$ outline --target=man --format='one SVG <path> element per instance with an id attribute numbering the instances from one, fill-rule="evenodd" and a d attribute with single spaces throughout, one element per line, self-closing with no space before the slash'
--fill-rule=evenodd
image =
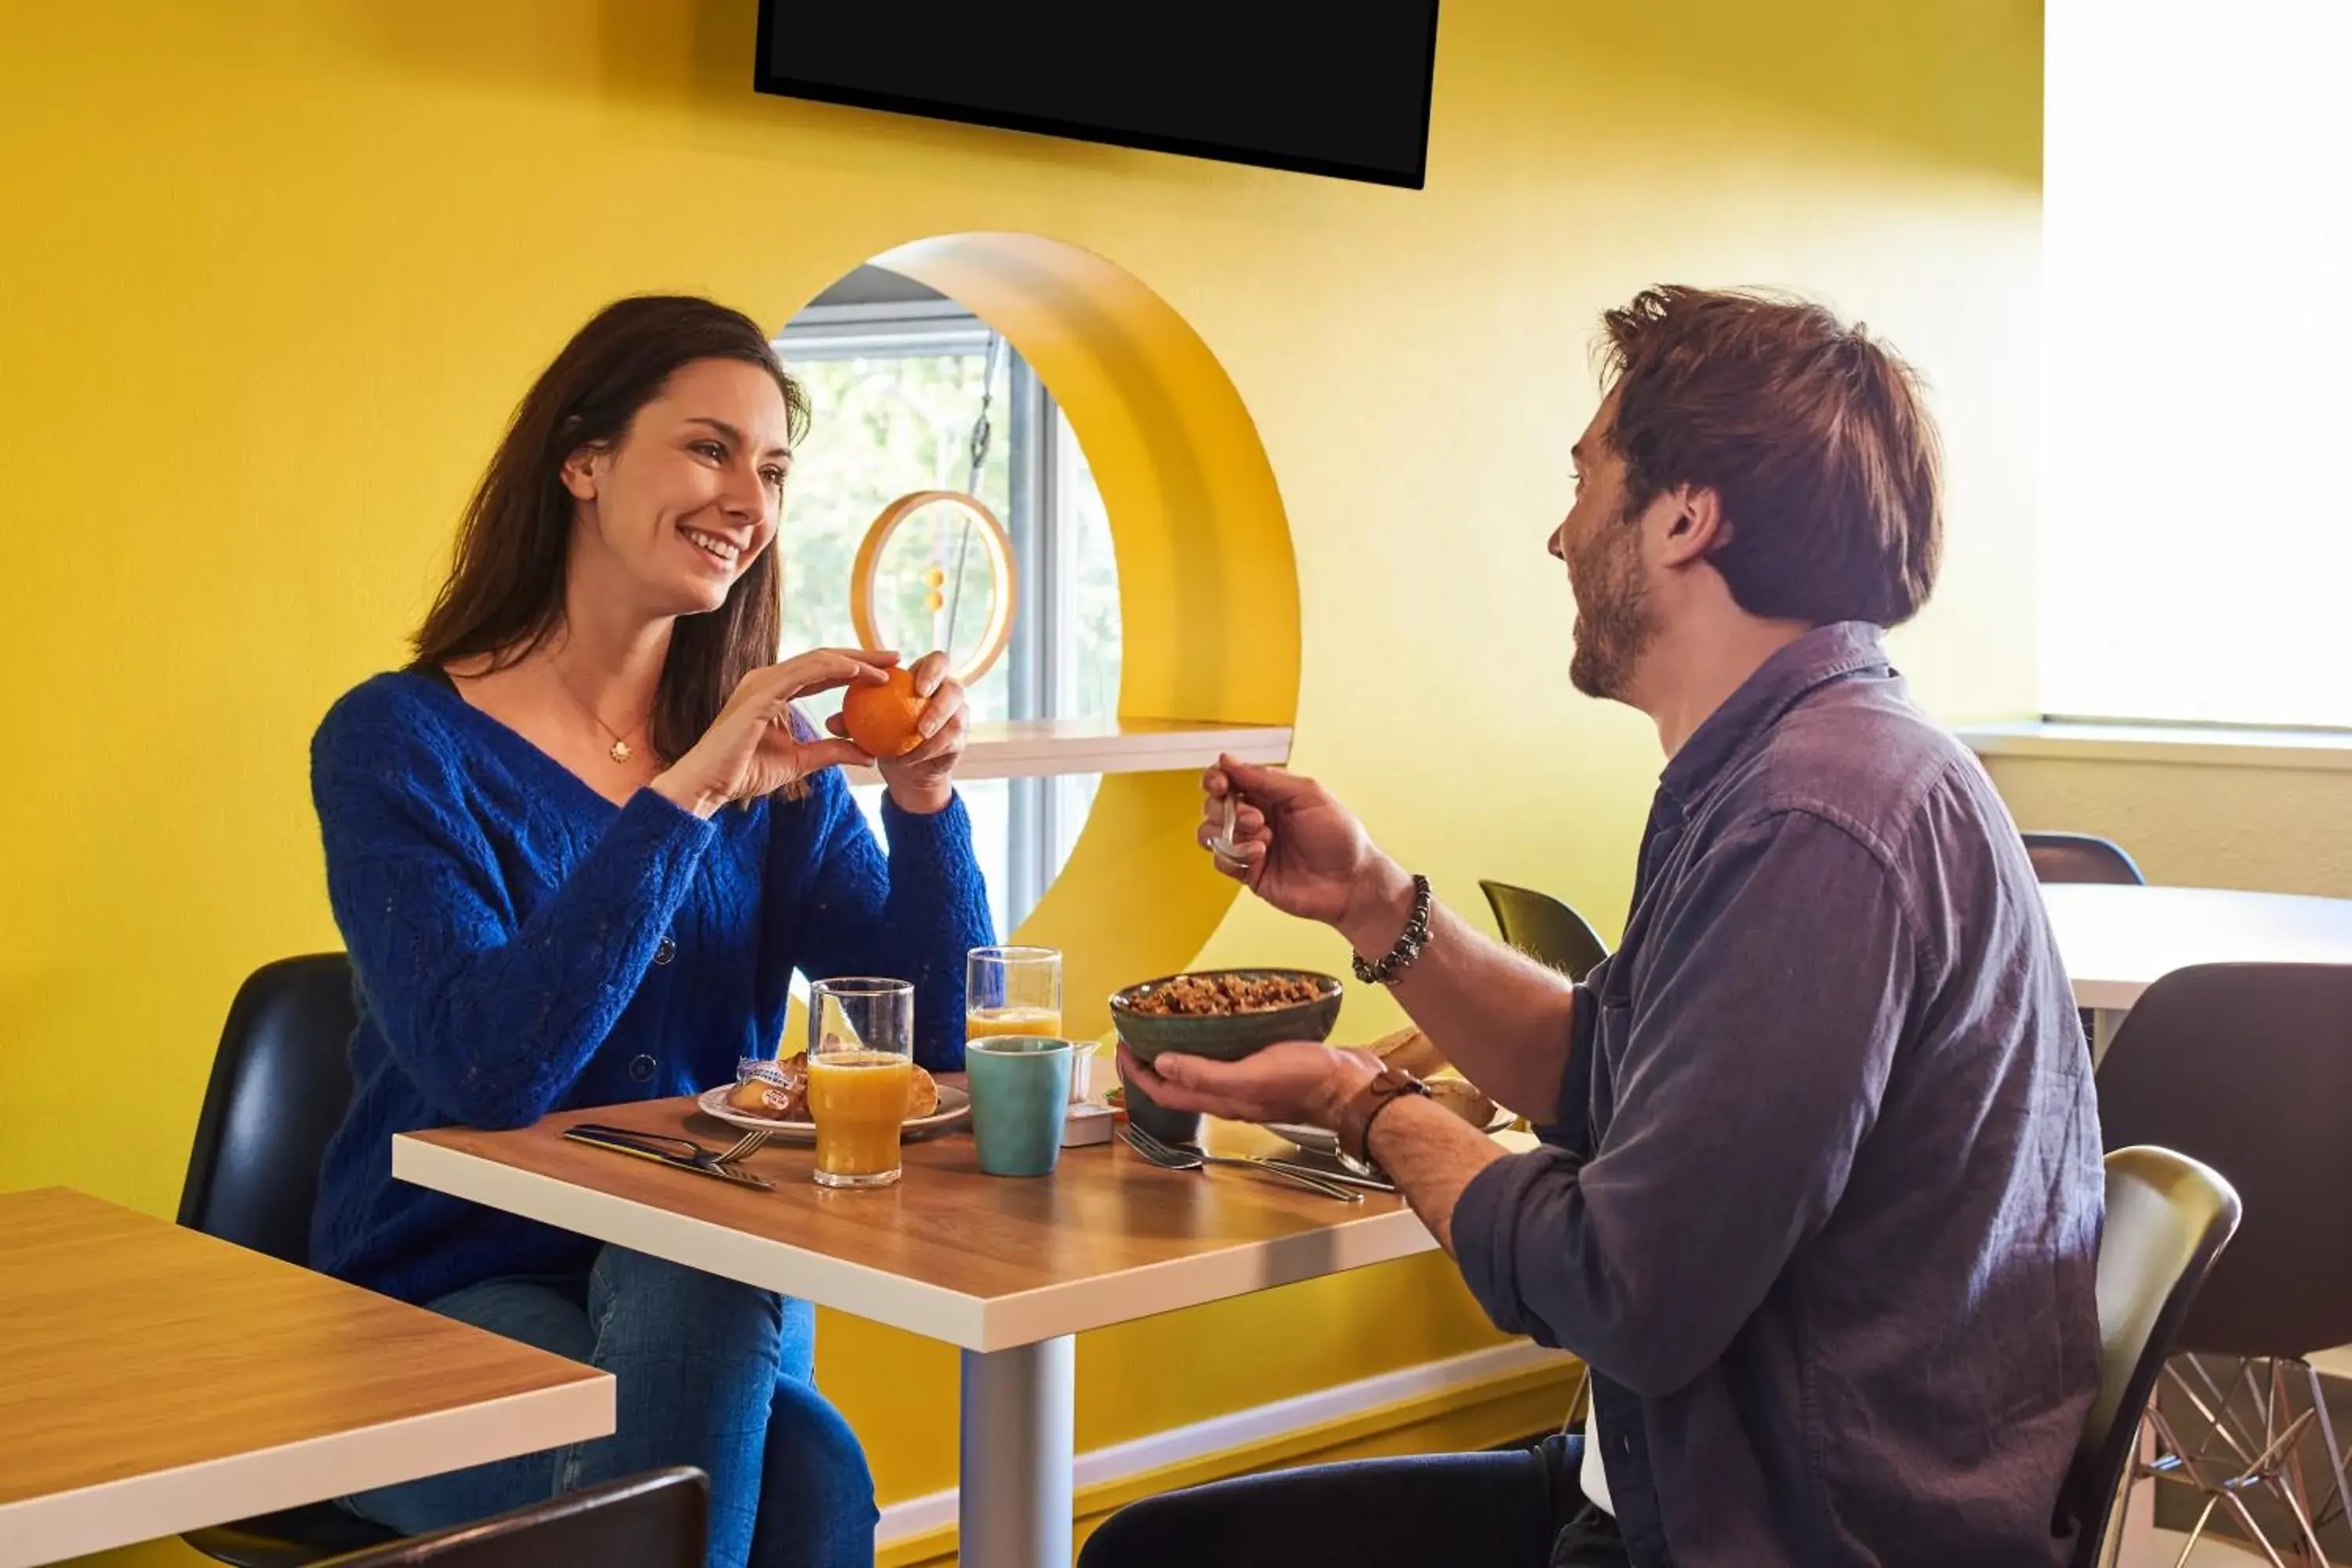
<path id="1" fill-rule="evenodd" d="M 1431 900 L 1325 789 L 1306 779 L 1227 762 L 1206 777 L 1213 811 L 1238 792 L 1237 858 L 1219 862 L 1276 908 L 1333 925 L 1448 1058 L 1490 1095 L 1549 1129 L 1546 1148 L 1510 1156 L 1363 1053 L 1294 1042 L 1232 1065 L 1170 1057 L 1121 1066 L 1153 1100 L 1227 1117 L 1319 1121 L 1395 1180 L 1497 1325 L 1575 1352 L 1591 1367 L 1591 1418 L 1583 1436 L 1514 1453 L 1371 1462 L 1234 1481 L 1139 1503 L 1098 1531 L 1087 1568 L 1160 1563 L 1794 1566 L 2063 1563 L 2071 1540 L 2060 1490 L 2097 1380 L 2095 1279 L 2103 1185 L 2091 1065 L 2019 836 L 1974 758 L 1912 706 L 1880 640 L 1927 598 L 1941 542 L 1936 439 L 1908 371 L 1882 346 L 1817 306 L 1664 287 L 1604 316 L 1611 385 L 1575 451 L 1578 498 L 1550 541 L 1577 601 L 1572 682 L 1649 715 L 1667 757 L 1643 840 L 1623 945 L 1579 986 L 1498 946 Z"/>

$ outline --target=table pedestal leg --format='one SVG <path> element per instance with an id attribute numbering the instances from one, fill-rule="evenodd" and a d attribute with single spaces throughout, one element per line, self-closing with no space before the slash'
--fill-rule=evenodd
<path id="1" fill-rule="evenodd" d="M 992 1352 L 961 1352 L 961 1388 L 959 1560 L 963 1568 L 1069 1568 L 1072 1559 L 1072 1498 L 1074 1458 L 1075 1338 L 1066 1336 Z"/>

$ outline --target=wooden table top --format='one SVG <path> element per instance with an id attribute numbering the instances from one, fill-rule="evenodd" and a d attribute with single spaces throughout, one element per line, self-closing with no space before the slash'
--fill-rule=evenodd
<path id="1" fill-rule="evenodd" d="M 586 1121 L 691 1136 L 715 1149 L 734 1132 L 677 1099 L 555 1114 L 523 1131 L 442 1130 L 395 1138 L 393 1164 L 397 1177 L 970 1349 L 991 1352 L 1429 1250 L 1435 1242 L 1400 1198 L 1374 1192 L 1354 1205 L 1244 1171 L 1171 1172 L 1155 1168 L 1118 1142 L 1065 1150 L 1053 1175 L 1024 1180 L 985 1175 L 968 1133 L 906 1145 L 902 1182 L 880 1190 L 833 1190 L 814 1184 L 811 1149 L 771 1144 L 743 1164 L 775 1185 L 769 1193 L 743 1188 L 562 1140 L 563 1126 Z"/>
<path id="2" fill-rule="evenodd" d="M 2079 1005 L 2095 1009 L 2127 1010 L 2155 980 L 2176 969 L 2201 963 L 2243 962 L 2352 963 L 2352 900 L 2242 890 L 2151 886 L 2051 884 L 2041 890 Z"/>
<path id="3" fill-rule="evenodd" d="M 611 1433 L 614 1390 L 608 1374 L 233 1245 L 64 1188 L 0 1194 L 0 1568 L 56 1560 Z"/>

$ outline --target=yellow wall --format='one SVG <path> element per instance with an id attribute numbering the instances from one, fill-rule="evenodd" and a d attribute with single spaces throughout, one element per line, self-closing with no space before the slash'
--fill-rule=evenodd
<path id="1" fill-rule="evenodd" d="M 752 0 L 32 1 L 0 9 L 0 507 L 8 551 L 0 593 L 8 766 L 0 770 L 0 1187 L 54 1181 L 169 1213 L 218 1021 L 239 977 L 269 956 L 332 945 L 304 774 L 308 733 L 338 691 L 395 660 L 436 578 L 458 503 L 520 387 L 574 325 L 613 295 L 659 287 L 707 290 L 775 322 L 871 254 L 931 233 L 1025 228 L 1098 250 L 1158 291 L 1201 332 L 1254 413 L 1290 514 L 1301 584 L 1297 763 L 1329 779 L 1457 904 L 1488 874 L 1554 887 L 1615 928 L 1656 755 L 1638 720 L 1573 699 L 1565 683 L 1569 600 L 1542 542 L 1566 499 L 1567 446 L 1596 401 L 1587 347 L 1596 310 L 1656 279 L 1802 286 L 1885 331 L 1928 374 L 1951 450 L 1952 553 L 1938 605 L 1898 646 L 1925 698 L 1955 719 L 2031 708 L 2032 397 L 2041 8 L 2022 0 L 1447 0 L 1426 192 L 1407 193 L 758 98 L 749 92 Z M 1487 1331 L 1441 1261 L 1424 1259 L 1087 1338 L 1080 1352 L 1082 1448 L 1474 1346 Z M 838 1319 L 824 1328 L 824 1377 L 872 1445 L 886 1499 L 952 1481 L 952 1363 L 939 1350 Z M 1334 940 L 1243 906 L 1208 945 L 1210 958 L 1339 962 Z M 1375 1033 L 1386 1004 L 1359 995 L 1342 1032 Z"/>
<path id="2" fill-rule="evenodd" d="M 2178 885 L 2238 888 L 2352 898 L 2352 773 L 2343 769 L 2037 758 L 1990 758 L 1989 770 L 2021 827 L 2092 832 L 2115 838 L 2131 852 L 2151 881 Z"/>

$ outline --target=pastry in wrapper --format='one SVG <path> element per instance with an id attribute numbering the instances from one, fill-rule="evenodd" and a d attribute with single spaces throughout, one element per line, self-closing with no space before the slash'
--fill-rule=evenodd
<path id="1" fill-rule="evenodd" d="M 797 1057 L 782 1062 L 747 1059 L 739 1064 L 739 1081 L 725 1098 L 729 1109 L 757 1116 L 794 1122 L 811 1121 L 807 1102 L 807 1078 L 804 1057 Z M 922 1068 L 910 1064 L 907 1105 L 902 1120 L 910 1121 L 937 1114 L 940 1102 L 937 1080 Z"/>
<path id="2" fill-rule="evenodd" d="M 785 1121 L 805 1121 L 808 1118 L 806 1100 L 806 1075 L 798 1058 L 790 1063 L 751 1058 L 739 1060 L 739 1081 L 727 1096 L 727 1103 L 731 1110 Z"/>

